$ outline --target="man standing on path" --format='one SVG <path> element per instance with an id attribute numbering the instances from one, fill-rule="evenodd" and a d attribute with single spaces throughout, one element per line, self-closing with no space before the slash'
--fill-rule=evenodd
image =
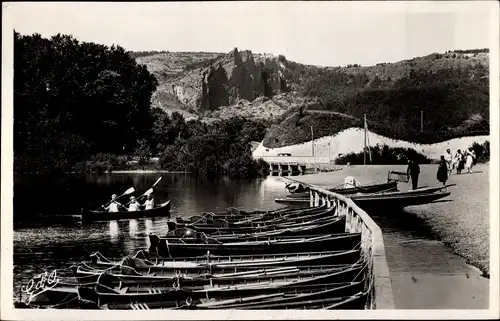
<path id="1" fill-rule="evenodd" d="M 446 153 L 444 156 L 445 162 L 446 160 L 448 175 L 446 176 L 451 176 L 452 172 L 452 167 L 453 155 L 451 153 L 450 149 L 448 149 L 447 148 Z"/>
<path id="2" fill-rule="evenodd" d="M 411 176 L 412 188 L 414 190 L 416 190 L 418 187 L 418 179 L 420 171 L 420 168 L 418 164 L 414 161 L 410 159 L 408 162 L 408 166 L 407 173 L 408 180 Z"/>

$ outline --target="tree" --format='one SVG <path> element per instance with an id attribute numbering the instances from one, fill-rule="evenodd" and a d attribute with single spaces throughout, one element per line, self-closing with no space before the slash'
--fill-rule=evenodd
<path id="1" fill-rule="evenodd" d="M 150 111 L 150 99 L 157 85 L 156 79 L 147 70 L 145 66 L 138 65 L 121 46 L 108 47 L 100 44 L 80 42 L 71 36 L 58 34 L 49 39 L 43 38 L 38 34 L 23 36 L 14 31 L 14 149 L 15 159 L 23 160 L 14 164 L 17 171 L 49 171 L 63 168 L 68 169 L 76 162 L 101 152 L 110 153 L 133 152 L 138 140 L 150 139 L 152 123 Z"/>

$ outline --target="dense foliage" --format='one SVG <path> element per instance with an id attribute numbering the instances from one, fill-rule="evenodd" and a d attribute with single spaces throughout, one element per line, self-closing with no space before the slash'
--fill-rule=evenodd
<path id="1" fill-rule="evenodd" d="M 482 144 L 475 142 L 469 147 L 473 149 L 476 155 L 476 162 L 479 163 L 484 163 L 489 162 L 490 158 L 490 145 L 489 141 L 487 141 Z"/>
<path id="2" fill-rule="evenodd" d="M 265 162 L 253 160 L 251 152 L 250 141 L 261 141 L 265 135 L 266 127 L 264 122 L 246 119 L 238 117 L 218 121 L 208 125 L 199 121 L 191 120 L 186 122 L 181 114 L 173 113 L 171 117 L 162 114 L 163 122 L 170 124 L 162 127 L 168 134 L 159 134 L 155 136 L 160 140 L 153 142 L 158 146 L 167 146 L 159 158 L 158 166 L 163 169 L 172 170 L 184 170 L 189 172 L 211 176 L 220 175 L 226 175 L 234 177 L 254 177 L 267 173 L 268 166 Z"/>
<path id="3" fill-rule="evenodd" d="M 357 119 L 358 126 L 362 126 L 362 120 L 365 114 L 371 130 L 387 137 L 421 143 L 434 143 L 457 137 L 489 134 L 489 72 L 487 50 L 479 49 L 450 52 L 443 54 L 437 53 L 391 64 L 383 63 L 367 67 L 357 66 L 320 68 L 287 62 L 287 67 L 292 71 L 289 82 L 304 96 L 318 98 L 320 103 L 307 108 L 345 114 L 343 119 L 347 123 L 335 123 L 331 130 L 318 132 L 317 137 L 336 134 L 338 129 L 342 130 L 352 125 L 351 115 Z M 272 148 L 301 143 L 310 140 L 310 135 L 304 135 L 300 128 L 289 127 L 290 123 L 286 119 L 291 115 L 288 113 L 282 117 L 283 123 L 270 130 L 266 140 Z M 311 122 L 322 122 L 325 117 L 320 114 L 306 114 L 306 118 L 310 116 L 314 118 Z M 421 132 L 421 115 L 423 120 L 423 132 Z M 283 131 L 288 133 L 284 138 Z"/>
<path id="4" fill-rule="evenodd" d="M 80 42 L 68 35 L 57 35 L 47 40 L 38 35 L 23 36 L 15 32 L 14 81 L 14 146 L 15 170 L 20 173 L 37 172 L 96 172 L 151 167 L 151 156 L 160 156 L 159 166 L 164 169 L 188 171 L 211 175 L 226 174 L 241 177 L 257 176 L 267 168 L 266 164 L 252 159 L 249 142 L 263 140 L 266 128 L 265 123 L 250 121 L 240 118 L 216 122 L 210 125 L 196 120 L 186 121 L 180 113 L 174 113 L 170 116 L 160 109 L 150 107 L 151 97 L 157 86 L 157 79 L 142 65 L 138 65 L 128 52 L 118 46 L 107 46 L 91 43 Z M 138 56 L 150 54 L 145 52 L 136 54 Z"/>
<path id="5" fill-rule="evenodd" d="M 409 158 L 420 164 L 430 164 L 432 160 L 410 148 L 391 148 L 386 145 L 382 146 L 378 144 L 375 146 L 370 148 L 370 151 L 366 150 L 366 158 L 367 164 L 376 165 L 386 165 L 407 164 Z M 348 163 L 352 165 L 364 165 L 364 152 L 359 153 L 350 153 L 339 157 L 335 160 L 335 164 L 344 165 Z M 371 156 L 371 160 L 368 153 L 370 152 Z"/>
<path id="6" fill-rule="evenodd" d="M 421 143 L 431 143 L 465 135 L 488 134 L 489 130 L 489 82 L 487 76 L 487 69 L 482 64 L 458 69 L 447 69 L 434 73 L 422 70 L 418 71 L 413 70 L 406 76 L 394 81 L 376 77 L 370 81 L 362 72 L 352 76 L 341 71 L 335 72 L 330 72 L 315 78 L 306 84 L 304 94 L 321 97 L 324 102 L 323 109 L 347 114 L 362 119 L 365 114 L 369 120 L 379 125 L 382 129 L 378 133 L 390 137 Z M 423 133 L 420 132 L 421 119 L 423 111 Z"/>
<path id="7" fill-rule="evenodd" d="M 116 46 L 109 47 L 92 43 L 79 42 L 71 36 L 58 34 L 49 39 L 43 38 L 39 35 L 22 36 L 16 32 L 14 39 L 14 135 L 15 166 L 17 171 L 30 172 L 61 170 L 69 170 L 78 162 L 98 153 L 131 153 L 136 147 L 138 140 L 148 138 L 151 121 L 149 110 L 151 96 L 157 85 L 157 81 L 143 65 L 138 65 L 123 48 Z"/>

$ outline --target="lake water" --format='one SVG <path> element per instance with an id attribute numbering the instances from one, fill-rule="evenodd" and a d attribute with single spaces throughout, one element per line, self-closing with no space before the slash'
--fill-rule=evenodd
<path id="1" fill-rule="evenodd" d="M 113 193 L 119 195 L 132 186 L 136 189 L 136 196 L 141 194 L 151 187 L 160 175 L 153 173 L 136 173 L 134 174 L 76 175 L 62 177 L 41 177 L 37 176 L 16 178 L 14 192 L 14 289 L 16 296 L 21 285 L 38 273 L 57 268 L 65 268 L 87 259 L 89 254 L 97 250 L 108 257 L 120 257 L 134 253 L 149 246 L 149 233 L 163 233 L 167 231 L 166 222 L 168 218 L 150 218 L 87 223 L 82 223 L 75 218 L 61 218 L 79 213 L 82 207 L 95 208 L 108 201 Z M 190 216 L 205 212 L 221 212 L 230 207 L 249 209 L 276 209 L 284 206 L 274 202 L 275 198 L 285 196 L 284 184 L 276 176 L 265 179 L 245 180 L 219 179 L 215 180 L 196 178 L 188 174 L 170 174 L 162 173 L 162 180 L 154 189 L 155 200 L 159 202 L 169 199 L 172 203 L 171 216 Z M 126 195 L 121 201 L 129 201 Z"/>
<path id="2" fill-rule="evenodd" d="M 163 234 L 167 231 L 166 218 L 149 218 L 87 223 L 83 224 L 75 218 L 62 221 L 58 217 L 77 214 L 82 207 L 96 208 L 107 201 L 113 193 L 120 194 L 133 186 L 138 196 L 149 189 L 159 176 L 163 176 L 154 193 L 157 203 L 169 199 L 172 203 L 171 216 L 190 216 L 205 212 L 223 212 L 227 207 L 273 210 L 284 206 L 274 202 L 275 198 L 285 197 L 284 181 L 279 177 L 270 176 L 264 179 L 246 180 L 219 179 L 215 180 L 196 178 L 188 174 L 147 173 L 117 174 L 102 175 L 73 175 L 62 177 L 43 177 L 37 176 L 15 179 L 14 198 L 14 296 L 18 297 L 20 286 L 38 273 L 54 269 L 68 268 L 72 264 L 85 261 L 92 252 L 99 251 L 105 256 L 117 258 L 133 254 L 149 246 L 149 233 Z M 452 203 L 439 203 L 434 206 L 422 206 L 418 215 L 409 214 L 413 211 L 410 207 L 407 212 L 387 217 L 373 217 L 382 229 L 388 258 L 396 282 L 404 284 L 399 288 L 407 288 L 408 277 L 411 284 L 424 286 L 423 282 L 413 283 L 405 273 L 410 270 L 420 272 L 456 273 L 449 268 L 471 271 L 460 258 L 452 253 L 439 239 L 442 235 L 435 235 L 435 226 L 439 226 L 432 218 L 447 218 L 445 209 L 456 208 L 466 209 L 462 204 L 455 188 Z M 335 186 L 342 183 L 345 176 L 354 175 L 366 182 L 385 180 L 389 167 L 372 167 L 363 169 L 358 167 L 325 174 L 296 177 L 302 180 L 324 180 L 324 185 Z M 431 183 L 435 169 L 423 166 L 422 184 Z M 475 176 L 452 177 L 451 181 L 463 186 Z M 400 303 L 405 308 L 420 308 L 420 303 Z M 482 307 L 487 304 L 487 297 L 474 307 Z M 446 224 L 447 229 L 464 225 Z M 427 214 L 431 219 L 422 219 Z M 470 186 L 469 191 L 478 189 Z M 125 196 L 121 201 L 129 201 Z M 453 217 L 458 217 L 455 210 Z M 398 294 L 398 298 L 406 297 Z M 454 299 L 449 302 L 459 302 Z"/>

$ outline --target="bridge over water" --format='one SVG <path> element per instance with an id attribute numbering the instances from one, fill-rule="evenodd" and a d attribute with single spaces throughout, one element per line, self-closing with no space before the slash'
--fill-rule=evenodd
<path id="1" fill-rule="evenodd" d="M 332 165 L 328 157 L 297 156 L 259 156 L 255 159 L 262 159 L 269 163 L 269 169 L 271 173 L 287 174 L 296 173 L 305 173 L 309 169 L 315 169 L 320 168 L 331 169 Z"/>

